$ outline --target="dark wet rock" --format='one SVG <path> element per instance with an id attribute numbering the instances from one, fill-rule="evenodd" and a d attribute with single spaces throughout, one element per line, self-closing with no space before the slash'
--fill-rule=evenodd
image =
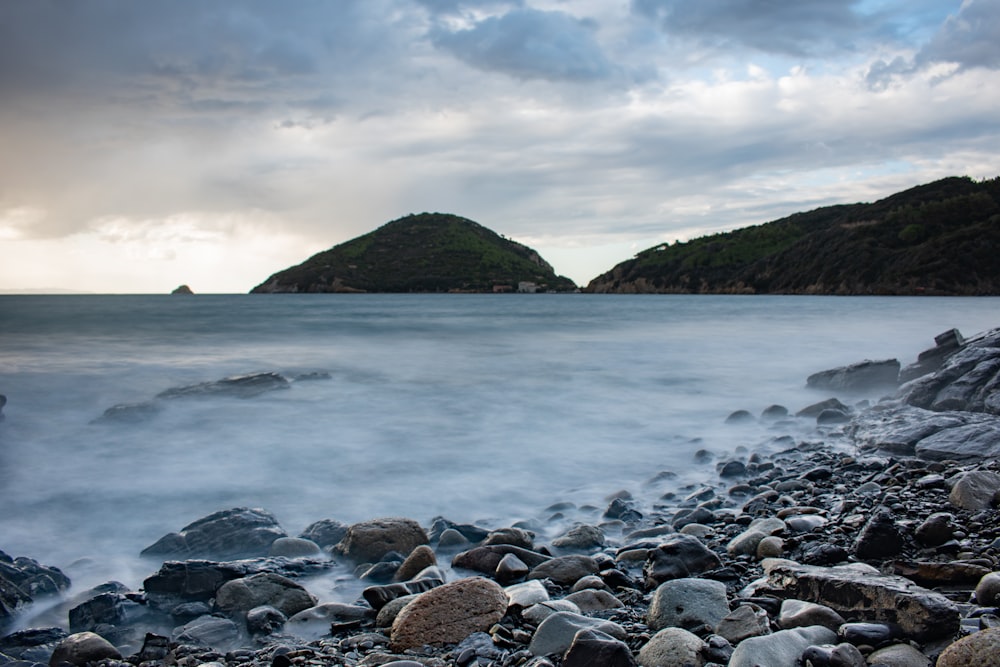
<path id="1" fill-rule="evenodd" d="M 68 612 L 69 628 L 71 633 L 94 632 L 111 641 L 120 644 L 139 637 L 145 633 L 144 624 L 158 625 L 166 622 L 166 618 L 157 618 L 141 595 L 110 592 L 97 595 L 72 608 Z"/>
<path id="2" fill-rule="evenodd" d="M 670 536 L 661 544 L 650 551 L 643 571 L 647 588 L 653 588 L 668 580 L 691 577 L 712 570 L 721 566 L 721 561 L 717 555 L 696 538 L 688 535 L 679 534 Z"/>
<path id="3" fill-rule="evenodd" d="M 420 545 L 413 549 L 396 571 L 393 577 L 394 581 L 407 581 L 417 576 L 423 571 L 437 564 L 435 552 L 428 545 Z"/>
<path id="4" fill-rule="evenodd" d="M 776 421 L 787 418 L 789 414 L 788 410 L 785 406 L 776 404 L 769 406 L 762 411 L 761 418 L 767 421 Z"/>
<path id="5" fill-rule="evenodd" d="M 876 361 L 867 360 L 851 365 L 814 373 L 807 378 L 807 387 L 813 389 L 850 392 L 860 392 L 897 387 L 900 369 L 900 362 L 895 359 Z"/>
<path id="6" fill-rule="evenodd" d="M 829 568 L 804 565 L 774 558 L 763 563 L 768 578 L 764 586 L 769 593 L 780 596 L 813 601 L 826 605 L 846 617 L 898 624 L 908 637 L 919 640 L 934 639 L 949 636 L 958 630 L 959 616 L 957 606 L 942 594 L 925 589 L 902 577 L 881 574 L 872 568 L 853 565 L 834 566 Z"/>
<path id="7" fill-rule="evenodd" d="M 478 547 L 456 554 L 452 560 L 452 567 L 469 570 L 490 575 L 494 574 L 503 557 L 508 554 L 513 554 L 530 567 L 535 567 L 552 558 L 540 553 L 509 545 L 492 545 Z"/>
<path id="8" fill-rule="evenodd" d="M 765 665 L 769 667 L 799 667 L 801 657 L 810 646 L 834 643 L 837 634 L 826 628 L 814 626 L 813 627 L 784 630 L 765 636 L 746 639 L 737 646 L 729 662 L 729 667 L 757 667 Z"/>
<path id="9" fill-rule="evenodd" d="M 213 513 L 186 526 L 178 533 L 170 533 L 142 551 L 143 556 L 167 558 L 214 558 L 222 560 L 266 556 L 272 543 L 279 538 L 288 536 L 272 514 L 262 509 L 239 507 Z"/>
<path id="10" fill-rule="evenodd" d="M 992 667 L 1000 664 L 1000 628 L 993 628 L 974 633 L 957 641 L 946 648 L 939 657 L 936 663 L 936 667 Z"/>
<path id="11" fill-rule="evenodd" d="M 91 632 L 83 632 L 70 635 L 58 643 L 53 652 L 49 662 L 50 667 L 57 667 L 65 663 L 79 667 L 83 667 L 89 663 L 107 659 L 121 659 L 122 655 L 111 643 L 99 635 Z"/>
<path id="12" fill-rule="evenodd" d="M 444 584 L 444 580 L 439 578 L 422 578 L 409 581 L 377 586 L 370 586 L 364 589 L 362 594 L 365 600 L 377 611 L 389 602 L 398 598 L 425 592 Z"/>
<path id="13" fill-rule="evenodd" d="M 797 417 L 817 417 L 826 410 L 836 410 L 845 413 L 849 413 L 851 409 L 836 398 L 830 398 L 810 405 L 800 410 L 796 414 Z"/>
<path id="14" fill-rule="evenodd" d="M 490 531 L 483 542 L 484 545 L 511 545 L 516 546 L 530 550 L 534 548 L 534 535 L 531 531 L 516 527 L 506 527 Z"/>
<path id="15" fill-rule="evenodd" d="M 626 643 L 598 630 L 592 629 L 584 629 L 577 632 L 564 656 L 562 663 L 563 667 L 593 667 L 599 665 L 603 667 L 637 667 L 637 663 Z"/>
<path id="16" fill-rule="evenodd" d="M 849 643 L 844 643 L 837 645 L 828 645 L 810 646 L 804 652 L 802 657 L 803 663 L 812 667 L 867 667 L 868 665 L 864 657 L 857 647 Z"/>
<path id="17" fill-rule="evenodd" d="M 229 650 L 239 645 L 241 638 L 240 628 L 230 619 L 217 616 L 207 615 L 193 620 L 175 629 L 171 635 L 171 641 L 179 643 L 192 644 L 209 647 L 222 651 Z"/>
<path id="18" fill-rule="evenodd" d="M 945 512 L 937 512 L 926 518 L 916 529 L 914 534 L 917 541 L 925 546 L 934 547 L 943 544 L 953 538 L 954 534 L 954 528 L 953 524 L 954 518 L 952 514 Z"/>
<path id="19" fill-rule="evenodd" d="M 807 546 L 802 551 L 800 559 L 804 564 L 818 566 L 825 566 L 834 565 L 845 562 L 849 559 L 849 552 L 843 547 L 839 545 L 826 543 L 820 543 Z"/>
<path id="20" fill-rule="evenodd" d="M 746 466 L 742 461 L 736 460 L 730 460 L 725 462 L 718 464 L 717 468 L 719 476 L 724 479 L 746 476 L 747 472 Z"/>
<path id="21" fill-rule="evenodd" d="M 391 634 L 391 645 L 394 650 L 404 650 L 429 644 L 454 643 L 461 641 L 471 634 L 488 630 L 503 617 L 506 611 L 508 599 L 502 588 L 494 582 L 484 578 L 474 577 L 455 581 L 433 589 L 417 597 L 402 610 L 393 622 Z"/>
<path id="22" fill-rule="evenodd" d="M 608 591 L 591 589 L 587 589 L 574 592 L 568 595 L 563 599 L 571 602 L 577 606 L 582 613 L 586 613 L 624 608 L 624 604 L 614 595 Z"/>
<path id="23" fill-rule="evenodd" d="M 628 523 L 634 523 L 642 520 L 642 514 L 635 510 L 632 503 L 628 499 L 622 498 L 615 498 L 610 503 L 603 516 L 604 519 L 613 520 L 619 520 Z"/>
<path id="24" fill-rule="evenodd" d="M 441 517 L 436 517 L 432 522 L 428 535 L 431 542 L 438 541 L 446 530 L 452 530 L 456 531 L 472 544 L 479 543 L 486 539 L 490 531 L 479 526 L 468 524 L 457 524 Z"/>
<path id="25" fill-rule="evenodd" d="M 47 663 L 56 645 L 67 637 L 68 633 L 63 628 L 29 628 L 0 637 L 0 654 L 5 655 L 12 660 L 20 660 L 31 662 Z M 0 660 L 1 665 L 4 660 Z"/>
<path id="26" fill-rule="evenodd" d="M 621 626 L 614 622 L 598 618 L 594 618 L 569 612 L 557 612 L 552 614 L 539 624 L 531 640 L 528 650 L 535 656 L 563 655 L 571 645 L 577 633 L 582 630 L 597 630 L 619 640 L 627 640 L 627 633 Z"/>
<path id="27" fill-rule="evenodd" d="M 968 510 L 981 510 L 989 508 L 996 503 L 997 496 L 1000 491 L 1000 474 L 989 471 L 972 471 L 961 474 L 955 481 L 948 498 L 953 506 Z"/>
<path id="28" fill-rule="evenodd" d="M 851 419 L 851 415 L 847 412 L 835 409 L 825 409 L 815 418 L 818 425 L 826 425 L 841 424 L 849 422 Z"/>
<path id="29" fill-rule="evenodd" d="M 1000 329 L 995 329 L 967 342 L 963 348 L 951 354 L 938 370 L 907 383 L 900 391 L 902 400 L 909 405 L 938 411 L 949 410 L 997 413 L 997 392 L 998 382 L 997 375 L 1000 369 Z"/>
<path id="30" fill-rule="evenodd" d="M 652 595 L 647 615 L 647 625 L 655 631 L 668 627 L 682 627 L 693 631 L 707 628 L 715 628 L 730 612 L 725 585 L 721 582 L 704 579 L 688 578 L 668 580 L 657 587 Z"/>
<path id="31" fill-rule="evenodd" d="M 935 346 L 921 352 L 917 357 L 917 361 L 900 370 L 900 383 L 907 383 L 915 379 L 939 370 L 949 356 L 963 347 L 966 342 L 961 333 L 956 328 L 941 333 L 935 337 Z"/>
<path id="32" fill-rule="evenodd" d="M 248 632 L 252 635 L 260 635 L 264 636 L 272 634 L 283 628 L 287 620 L 287 615 L 274 607 L 269 605 L 262 605 L 249 610 L 246 615 L 246 624 Z"/>
<path id="33" fill-rule="evenodd" d="M 690 524 L 707 524 L 712 523 L 715 519 L 715 513 L 704 507 L 695 507 L 697 508 L 682 510 L 676 515 L 672 522 L 672 526 L 678 530 Z"/>
<path id="34" fill-rule="evenodd" d="M 310 524 L 298 537 L 309 540 L 317 544 L 322 548 L 334 546 L 342 540 L 346 534 L 348 529 L 347 525 L 341 522 L 331 519 L 323 519 Z"/>
<path id="35" fill-rule="evenodd" d="M 904 538 L 896 524 L 891 511 L 887 508 L 882 507 L 873 512 L 869 519 L 860 532 L 854 544 L 854 551 L 857 557 L 864 560 L 883 560 L 898 556 L 902 551 L 904 544 Z"/>
<path id="36" fill-rule="evenodd" d="M 753 422 L 754 421 L 754 417 L 749 411 L 741 409 L 730 413 L 725 420 L 725 423 L 730 424 L 737 424 Z"/>
<path id="37" fill-rule="evenodd" d="M 903 636 L 901 629 L 894 624 L 865 622 L 852 622 L 842 624 L 838 629 L 838 637 L 842 640 L 857 645 L 880 646 Z"/>
<path id="38" fill-rule="evenodd" d="M 576 581 L 585 576 L 598 573 L 600 569 L 597 562 L 589 556 L 575 555 L 567 555 L 550 559 L 534 567 L 528 574 L 528 579 L 548 579 L 562 586 L 572 586 Z"/>
<path id="39" fill-rule="evenodd" d="M 401 518 L 380 518 L 351 525 L 344 537 L 336 548 L 338 552 L 357 562 L 376 562 L 383 558 L 389 551 L 397 551 L 406 556 L 418 546 L 429 543 L 429 538 L 421 526 L 411 519 Z"/>
<path id="40" fill-rule="evenodd" d="M 221 585 L 216 592 L 215 597 L 216 608 L 226 613 L 244 615 L 254 608 L 267 605 L 276 608 L 287 617 L 314 606 L 317 601 L 303 586 L 285 577 L 272 573 L 260 573 L 254 575 L 229 581 Z"/>
<path id="41" fill-rule="evenodd" d="M 206 382 L 168 389 L 157 395 L 156 399 L 199 398 L 209 396 L 227 396 L 239 398 L 252 398 L 273 390 L 288 388 L 289 384 L 288 380 L 279 374 L 271 372 L 262 372 L 224 378 L 217 381 Z"/>
<path id="42" fill-rule="evenodd" d="M 603 531 L 597 526 L 581 524 L 572 527 L 566 532 L 552 541 L 552 545 L 557 548 L 564 549 L 580 549 L 580 550 L 603 547 L 605 541 L 605 536 Z"/>
<path id="43" fill-rule="evenodd" d="M 5 415 L 3 413 L 3 409 L 7 402 L 7 398 L 4 394 L 0 394 L 0 421 L 3 421 L 5 419 Z"/>
<path id="44" fill-rule="evenodd" d="M 162 412 L 163 408 L 162 404 L 152 401 L 135 403 L 119 404 L 107 408 L 100 417 L 96 418 L 93 423 L 98 424 L 136 424 L 148 421 Z"/>
<path id="45" fill-rule="evenodd" d="M 767 611 L 754 604 L 748 603 L 739 606 L 724 617 L 715 628 L 716 633 L 724 638 L 732 644 L 737 644 L 746 638 L 771 634 L 770 623 Z"/>
<path id="46" fill-rule="evenodd" d="M 531 569 L 514 554 L 510 553 L 503 556 L 496 568 L 494 575 L 498 582 L 504 585 L 523 579 L 527 576 Z"/>
<path id="47" fill-rule="evenodd" d="M 13 558 L 0 550 L 0 633 L 14 621 L 15 617 L 36 599 L 57 595 L 69 588 L 71 580 L 57 568 L 43 565 L 30 558 L 22 557 Z"/>
<path id="48" fill-rule="evenodd" d="M 845 622 L 844 618 L 834 610 L 827 606 L 807 601 L 790 599 L 782 601 L 777 622 L 782 629 L 790 629 L 798 627 L 822 626 L 835 631 Z"/>

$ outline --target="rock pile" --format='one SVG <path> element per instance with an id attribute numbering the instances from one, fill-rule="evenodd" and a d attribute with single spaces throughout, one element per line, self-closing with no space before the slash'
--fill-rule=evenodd
<path id="1" fill-rule="evenodd" d="M 0 639 L 0 663 L 155 667 L 336 665 L 553 667 L 564 666 L 826 667 L 995 665 L 1000 634 L 1000 516 L 1000 463 L 963 444 L 958 433 L 990 431 L 1000 389 L 1000 330 L 940 349 L 920 362 L 939 364 L 936 372 L 904 382 L 897 395 L 865 410 L 830 401 L 793 417 L 781 406 L 770 407 L 768 421 L 811 420 L 817 439 L 777 438 L 784 448 L 768 457 L 758 453 L 718 461 L 715 476 L 701 485 L 682 486 L 652 500 L 624 491 L 608 497 L 604 508 L 576 507 L 567 502 L 547 509 L 539 520 L 491 529 L 436 518 L 428 527 L 406 518 L 382 518 L 347 526 L 326 518 L 291 538 L 266 511 L 238 507 L 208 516 L 158 541 L 146 551 L 169 559 L 135 591 L 110 583 L 65 605 L 66 625 L 17 631 Z M 62 593 L 70 583 L 57 570 L 0 553 L 0 621 L 9 623 L 34 599 Z M 309 577 L 336 568 L 350 568 L 364 590 L 351 602 L 320 602 Z M 949 457 L 940 442 L 948 431 L 956 449 Z M 672 480 L 663 473 L 647 489 Z"/>

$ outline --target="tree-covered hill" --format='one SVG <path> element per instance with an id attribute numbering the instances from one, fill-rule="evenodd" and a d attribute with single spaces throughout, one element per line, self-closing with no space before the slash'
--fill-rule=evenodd
<path id="1" fill-rule="evenodd" d="M 585 291 L 601 293 L 776 293 L 799 294 L 968 295 L 1000 294 L 1000 177 L 979 182 L 965 177 L 952 177 L 903 191 L 874 203 L 828 206 L 763 224 L 673 244 L 662 244 L 644 251 L 591 281 Z"/>
<path id="2" fill-rule="evenodd" d="M 485 292 L 517 290 L 520 283 L 533 283 L 540 290 L 572 291 L 577 288 L 570 279 L 560 276 L 531 248 L 502 237 L 478 223 L 455 215 L 436 213 L 423 213 L 394 220 L 371 232 L 319 253 L 296 266 L 278 272 L 253 289 L 252 293 L 381 292 Z"/>

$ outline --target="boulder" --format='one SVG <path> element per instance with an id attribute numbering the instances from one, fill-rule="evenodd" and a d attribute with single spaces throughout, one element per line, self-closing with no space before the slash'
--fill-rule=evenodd
<path id="1" fill-rule="evenodd" d="M 515 527 L 507 527 L 498 529 L 489 532 L 483 542 L 485 546 L 494 545 L 512 545 L 527 549 L 533 549 L 534 545 L 534 534 L 527 530 Z"/>
<path id="2" fill-rule="evenodd" d="M 778 596 L 813 601 L 831 608 L 844 616 L 897 624 L 908 637 L 919 641 L 947 637 L 958 631 L 959 617 L 957 606 L 942 594 L 925 589 L 902 577 L 881 574 L 873 568 L 850 565 L 827 567 L 804 565 L 781 559 L 766 559 L 762 564 L 767 575 L 764 589 Z"/>
<path id="3" fill-rule="evenodd" d="M 885 507 L 879 507 L 872 514 L 859 533 L 854 545 L 855 556 L 863 560 L 882 560 L 894 557 L 901 553 L 905 542 L 902 534 L 896 524 L 891 511 Z"/>
<path id="4" fill-rule="evenodd" d="M 553 558 L 534 567 L 528 574 L 528 579 L 548 579 L 562 586 L 572 586 L 576 581 L 585 576 L 599 573 L 599 566 L 592 557 L 580 555 L 568 555 Z"/>
<path id="5" fill-rule="evenodd" d="M 414 578 L 427 568 L 437 565 L 435 552 L 428 545 L 419 545 L 411 551 L 394 575 L 393 579 L 398 582 L 406 581 Z"/>
<path id="6" fill-rule="evenodd" d="M 653 630 L 658 630 L 668 627 L 680 627 L 692 630 L 699 630 L 705 627 L 715 628 L 730 612 L 725 585 L 721 582 L 705 579 L 683 578 L 668 581 L 660 585 L 652 595 L 647 614 L 647 625 Z"/>
<path id="7" fill-rule="evenodd" d="M 0 550 L 0 635 L 13 622 L 18 614 L 35 600 L 43 597 L 57 595 L 69 588 L 70 579 L 57 568 L 43 565 L 32 559 L 24 557 L 12 558 Z"/>
<path id="8" fill-rule="evenodd" d="M 995 503 L 995 499 L 1000 489 L 1000 474 L 988 471 L 970 471 L 962 474 L 956 479 L 949 495 L 949 499 L 952 505 L 961 509 L 977 511 L 987 509 Z"/>
<path id="9" fill-rule="evenodd" d="M 246 624 L 248 632 L 252 635 L 257 636 L 267 636 L 272 634 L 283 628 L 288 619 L 284 613 L 272 606 L 264 605 L 252 609 L 246 613 Z"/>
<path id="10" fill-rule="evenodd" d="M 209 647 L 221 651 L 227 651 L 239 645 L 241 638 L 240 628 L 230 619 L 210 615 L 206 615 L 197 618 L 173 630 L 171 637 L 172 642 Z"/>
<path id="11" fill-rule="evenodd" d="M 164 558 L 183 558 L 187 559 L 210 558 L 224 560 L 266 556 L 272 543 L 279 538 L 288 537 L 273 515 L 262 509 L 239 507 L 213 513 L 186 526 L 178 533 L 170 533 L 142 551 L 140 555 Z"/>
<path id="12" fill-rule="evenodd" d="M 562 661 L 562 667 L 593 667 L 597 665 L 604 667 L 638 667 L 636 662 L 627 644 L 603 632 L 593 629 L 582 629 L 576 633 Z"/>
<path id="13" fill-rule="evenodd" d="M 915 537 L 918 542 L 924 546 L 931 547 L 939 546 L 952 539 L 954 535 L 953 515 L 945 512 L 937 512 L 928 517 L 915 529 Z"/>
<path id="14" fill-rule="evenodd" d="M 92 662 L 108 659 L 120 660 L 122 656 L 112 644 L 102 637 L 92 632 L 83 632 L 70 635 L 57 644 L 49 661 L 49 667 L 58 667 L 64 663 L 80 667 Z"/>
<path id="15" fill-rule="evenodd" d="M 703 573 L 721 566 L 721 560 L 698 539 L 690 535 L 679 534 L 669 536 L 663 543 L 649 551 L 643 571 L 647 588 L 653 588 L 666 581 L 673 579 L 686 578 Z"/>
<path id="16" fill-rule="evenodd" d="M 605 536 L 603 532 L 599 527 L 590 525 L 583 524 L 572 527 L 565 533 L 552 541 L 552 546 L 562 549 L 584 549 L 599 548 L 603 546 L 605 541 Z"/>
<path id="17" fill-rule="evenodd" d="M 728 667 L 800 667 L 803 654 L 812 645 L 830 644 L 836 641 L 836 633 L 826 628 L 814 626 L 779 631 L 770 635 L 746 639 L 737 646 L 730 659 Z"/>
<path id="18" fill-rule="evenodd" d="M 645 667 L 702 667 L 706 664 L 701 654 L 704 643 L 699 637 L 688 631 L 681 628 L 664 628 L 653 635 L 650 639 L 639 651 L 639 664 Z"/>
<path id="19" fill-rule="evenodd" d="M 271 573 L 261 573 L 247 577 L 233 580 L 223 583 L 216 592 L 215 605 L 217 609 L 226 613 L 244 615 L 252 609 L 264 605 L 274 607 L 288 618 L 317 604 L 317 599 L 299 584 L 285 577 Z"/>
<path id="20" fill-rule="evenodd" d="M 309 540 L 317 544 L 322 548 L 331 547 L 340 542 L 346 534 L 348 529 L 347 525 L 332 519 L 323 519 L 310 524 L 298 537 Z"/>
<path id="21" fill-rule="evenodd" d="M 551 557 L 534 551 L 510 545 L 492 545 L 478 547 L 458 553 L 454 556 L 451 563 L 453 568 L 469 570 L 493 576 L 505 555 L 513 554 L 531 569 L 551 559 Z"/>
<path id="22" fill-rule="evenodd" d="M 756 604 L 742 604 L 725 616 L 715 628 L 715 633 L 723 637 L 731 644 L 737 644 L 746 638 L 770 634 L 770 624 L 767 612 Z"/>
<path id="23" fill-rule="evenodd" d="M 975 588 L 975 597 L 978 604 L 983 607 L 993 607 L 1000 606 L 1000 572 L 990 572 L 981 577 Z"/>
<path id="24" fill-rule="evenodd" d="M 577 633 L 582 630 L 596 630 L 622 641 L 626 640 L 627 634 L 621 626 L 611 621 L 581 615 L 570 612 L 560 611 L 550 615 L 539 624 L 527 649 L 535 656 L 563 655 L 571 645 Z"/>
<path id="25" fill-rule="evenodd" d="M 302 538 L 284 537 L 280 537 L 270 544 L 267 556 L 274 557 L 297 558 L 313 558 L 320 557 L 322 552 L 318 544 L 310 540 Z"/>
<path id="26" fill-rule="evenodd" d="M 942 652 L 937 661 L 936 667 L 1000 667 L 1000 627 L 976 632 L 953 643 Z"/>
<path id="27" fill-rule="evenodd" d="M 456 643 L 475 632 L 487 631 L 505 615 L 508 599 L 503 589 L 493 581 L 478 576 L 455 581 L 433 589 L 419 596 L 404 607 L 392 624 L 390 643 L 393 650 L 400 651 L 429 644 Z"/>
<path id="28" fill-rule="evenodd" d="M 343 538 L 336 547 L 337 551 L 350 559 L 360 563 L 380 561 L 388 552 L 395 551 L 408 556 L 417 546 L 429 543 L 428 535 L 417 522 L 407 518 L 379 518 L 351 525 Z"/>
<path id="29" fill-rule="evenodd" d="M 866 360 L 861 362 L 812 374 L 807 379 L 807 387 L 813 389 L 850 392 L 863 392 L 898 387 L 900 364 L 896 358 L 878 361 Z"/>

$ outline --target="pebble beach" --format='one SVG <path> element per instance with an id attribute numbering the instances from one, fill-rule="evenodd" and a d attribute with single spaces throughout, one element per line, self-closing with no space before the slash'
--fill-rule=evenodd
<path id="1" fill-rule="evenodd" d="M 652 467 L 647 484 L 610 493 L 600 506 L 559 503 L 539 510 L 535 518 L 510 525 L 460 524 L 440 516 L 425 525 L 408 517 L 378 517 L 348 525 L 330 517 L 289 534 L 265 508 L 228 507 L 185 526 L 164 526 L 164 536 L 142 552 L 152 563 L 149 576 L 137 590 L 113 582 L 68 597 L 71 582 L 59 569 L 24 554 L 0 554 L 0 665 L 220 666 L 556 666 L 835 667 L 1000 665 L 1000 527 L 997 504 L 1000 492 L 1000 329 L 966 337 L 946 331 L 912 363 L 863 362 L 808 378 L 831 398 L 809 406 L 772 406 L 758 415 L 734 408 L 730 428 L 752 421 L 769 423 L 773 438 L 725 455 L 692 446 L 691 454 L 708 473 L 695 485 Z M 877 402 L 851 402 L 852 391 L 874 382 L 892 385 Z M 358 593 L 347 601 L 328 601 L 330 586 Z"/>

